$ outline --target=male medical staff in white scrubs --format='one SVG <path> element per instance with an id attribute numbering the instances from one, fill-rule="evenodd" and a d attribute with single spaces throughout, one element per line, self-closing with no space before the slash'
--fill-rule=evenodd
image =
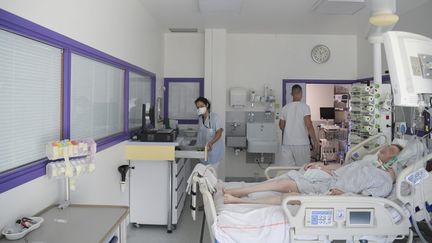
<path id="1" fill-rule="evenodd" d="M 197 146 L 207 146 L 208 152 L 208 161 L 201 161 L 205 164 L 210 164 L 218 173 L 218 168 L 220 163 L 224 158 L 225 149 L 223 139 L 221 139 L 223 131 L 223 127 L 218 115 L 210 110 L 211 104 L 205 97 L 200 97 L 195 100 L 195 104 L 197 108 L 197 113 L 199 117 L 198 125 Z"/>
<path id="2" fill-rule="evenodd" d="M 311 119 L 310 107 L 301 101 L 302 97 L 302 89 L 300 85 L 293 85 L 291 92 L 294 101 L 287 104 L 282 109 L 279 125 L 280 128 L 283 132 L 283 139 L 281 149 L 281 158 L 280 165 L 285 166 L 300 166 L 310 162 L 311 158 L 309 135 L 312 141 L 314 150 L 318 149 L 319 144 L 314 131 Z"/>

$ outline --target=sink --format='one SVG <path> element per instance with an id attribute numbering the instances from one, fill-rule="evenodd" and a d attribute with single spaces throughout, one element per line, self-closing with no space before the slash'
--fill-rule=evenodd
<path id="1" fill-rule="evenodd" d="M 247 123 L 247 151 L 251 153 L 276 153 L 278 150 L 278 146 L 276 128 L 276 124 L 272 123 Z"/>
<path id="2" fill-rule="evenodd" d="M 247 151 L 250 153 L 277 153 L 278 151 L 278 144 L 276 140 L 270 141 L 260 140 L 248 139 L 247 142 Z"/>

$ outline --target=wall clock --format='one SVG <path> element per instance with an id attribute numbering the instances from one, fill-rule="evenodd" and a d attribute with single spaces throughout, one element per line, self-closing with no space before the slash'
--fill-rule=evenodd
<path id="1" fill-rule="evenodd" d="M 311 51 L 311 57 L 313 61 L 319 64 L 321 64 L 327 62 L 330 58 L 330 50 L 327 46 L 320 44 L 315 46 L 314 46 Z"/>

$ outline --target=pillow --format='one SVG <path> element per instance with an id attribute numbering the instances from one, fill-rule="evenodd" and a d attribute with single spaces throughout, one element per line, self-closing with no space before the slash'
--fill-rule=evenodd
<path id="1" fill-rule="evenodd" d="M 408 166 L 422 158 L 424 154 L 427 150 L 425 144 L 423 144 L 421 140 L 417 138 L 414 137 L 413 139 L 407 140 L 403 142 L 406 144 L 401 152 L 397 157 L 396 170 L 397 173 L 401 171 L 404 168 Z M 401 145 L 402 145 L 399 140 L 398 142 L 400 143 L 395 143 Z"/>

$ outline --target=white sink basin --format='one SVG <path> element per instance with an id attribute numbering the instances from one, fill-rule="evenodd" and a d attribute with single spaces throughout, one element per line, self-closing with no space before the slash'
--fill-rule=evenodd
<path id="1" fill-rule="evenodd" d="M 273 123 L 247 123 L 247 151 L 250 153 L 277 153 L 278 149 L 277 135 L 276 132 L 276 125 Z"/>
<path id="2" fill-rule="evenodd" d="M 277 153 L 278 149 L 278 144 L 276 140 L 267 140 L 269 141 L 262 140 L 248 139 L 247 142 L 247 151 L 250 153 Z"/>

